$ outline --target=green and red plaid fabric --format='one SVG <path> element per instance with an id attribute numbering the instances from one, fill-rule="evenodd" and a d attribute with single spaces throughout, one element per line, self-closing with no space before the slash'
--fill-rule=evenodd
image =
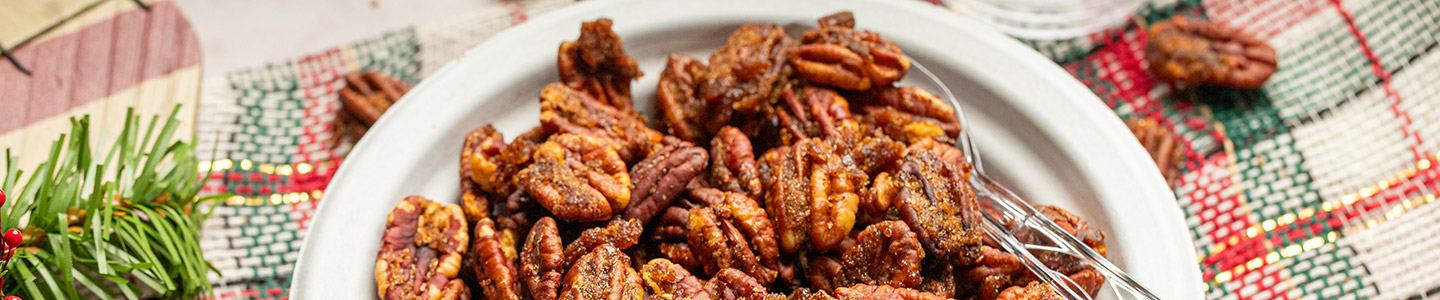
<path id="1" fill-rule="evenodd" d="M 1185 0 L 1151 2 L 1126 26 L 1078 39 L 1061 41 L 1023 41 L 1057 62 L 1098 95 L 1122 119 L 1150 119 L 1175 131 L 1184 159 L 1182 174 L 1172 184 L 1191 231 L 1209 299 L 1307 299 L 1430 298 L 1440 292 L 1440 204 L 1435 203 L 1440 145 L 1424 137 L 1440 137 L 1440 58 L 1440 2 L 1430 0 L 1323 1 L 1265 0 L 1215 1 Z M 234 193 L 205 228 L 205 250 L 223 274 L 215 278 L 217 298 L 284 298 L 304 231 L 326 184 L 348 150 L 351 141 L 332 141 L 332 121 L 339 108 L 334 92 L 343 85 L 338 75 L 355 70 L 378 70 L 413 83 L 491 35 L 526 19 L 527 15 L 566 6 L 570 0 L 504 2 L 502 7 L 442 20 L 281 63 L 234 73 L 206 85 L 199 129 L 207 167 L 216 171 L 206 191 Z M 1150 76 L 1144 61 L 1145 24 L 1161 21 L 1179 13 L 1227 24 L 1269 40 L 1280 54 L 1280 70 L 1258 91 L 1242 91 L 1208 88 L 1176 90 Z"/>

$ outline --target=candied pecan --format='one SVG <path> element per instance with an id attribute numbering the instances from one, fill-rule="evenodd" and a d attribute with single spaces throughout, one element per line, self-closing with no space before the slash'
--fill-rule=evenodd
<path id="1" fill-rule="evenodd" d="M 608 244 L 604 244 L 579 258 L 566 274 L 559 299 L 629 299 L 638 300 L 643 298 L 644 289 L 639 273 L 630 266 L 631 259 L 614 246 Z"/>
<path id="2" fill-rule="evenodd" d="M 800 287 L 792 291 L 785 299 L 792 300 L 834 300 L 836 299 L 824 291 L 812 291 L 806 288 Z"/>
<path id="3" fill-rule="evenodd" d="M 749 138 L 738 129 L 728 126 L 721 129 L 715 136 L 711 143 L 710 155 L 712 159 L 709 178 L 716 188 L 726 191 L 740 193 L 755 199 L 763 197 L 763 192 L 755 159 L 755 155 Z"/>
<path id="4" fill-rule="evenodd" d="M 853 13 L 846 11 L 843 11 L 822 17 L 817 20 L 820 27 L 838 27 L 853 28 L 855 24 Z"/>
<path id="5" fill-rule="evenodd" d="M 657 108 L 666 123 L 668 132 L 682 139 L 693 142 L 699 142 L 720 127 L 725 125 L 733 111 L 728 107 L 707 101 L 701 98 L 697 90 L 707 67 L 704 63 L 692 57 L 681 54 L 671 54 L 659 79 L 657 90 Z"/>
<path id="6" fill-rule="evenodd" d="M 922 263 L 922 270 L 923 278 L 921 284 L 914 288 L 921 291 L 928 292 L 946 298 L 955 298 L 956 296 L 958 279 L 954 270 L 954 265 L 949 263 L 936 263 L 932 259 L 928 259 Z"/>
<path id="7" fill-rule="evenodd" d="M 711 290 L 714 297 L 718 299 L 764 299 L 768 295 L 766 287 L 764 283 L 739 270 L 731 268 L 719 270 L 707 284 L 707 289 Z"/>
<path id="8" fill-rule="evenodd" d="M 477 268 L 474 272 L 479 278 L 478 282 L 485 297 L 489 299 L 522 299 L 524 296 L 518 276 L 519 274 L 511 259 L 507 258 L 504 253 L 493 223 L 490 219 L 482 219 L 476 223 L 474 246 L 470 255 L 476 257 L 476 264 L 472 267 Z"/>
<path id="9" fill-rule="evenodd" d="M 701 268 L 703 263 L 695 255 L 693 251 L 687 243 L 683 242 L 662 242 L 657 246 L 660 256 L 668 259 L 689 269 L 697 269 Z"/>
<path id="10" fill-rule="evenodd" d="M 442 204 L 417 196 L 410 196 L 396 204 L 387 217 L 386 227 L 374 269 L 378 295 L 388 299 L 408 298 L 449 299 L 459 296 L 468 297 L 468 291 L 458 278 L 463 256 L 467 249 L 470 238 L 461 208 L 453 204 Z"/>
<path id="11" fill-rule="evenodd" d="M 683 267 L 665 259 L 653 259 L 644 265 L 640 271 L 650 296 L 665 300 L 682 299 L 700 300 L 712 298 L 704 283 Z"/>
<path id="12" fill-rule="evenodd" d="M 716 215 L 713 209 L 706 207 L 689 209 L 690 214 L 687 227 L 688 238 L 687 242 L 703 266 L 706 273 L 713 274 L 721 269 L 736 268 L 753 275 L 758 274 L 764 282 L 771 282 L 775 276 L 775 270 L 765 267 L 750 246 L 744 235 L 729 222 L 725 222 Z"/>
<path id="13" fill-rule="evenodd" d="M 404 82 L 377 72 L 354 72 L 343 75 L 346 82 L 345 87 L 339 91 L 340 98 L 346 113 L 360 123 L 359 125 L 367 128 L 373 125 L 384 112 L 401 98 L 410 88 L 408 84 Z"/>
<path id="14" fill-rule="evenodd" d="M 928 150 L 907 153 L 900 171 L 896 176 L 899 186 L 896 205 L 902 219 L 913 229 L 928 251 L 938 257 L 950 257 L 961 259 L 975 256 L 983 235 L 979 227 L 978 205 L 975 193 L 964 179 L 961 169 L 944 162 Z"/>
<path id="15" fill-rule="evenodd" d="M 549 300 L 557 298 L 565 262 L 563 255 L 562 244 L 555 221 L 547 216 L 538 221 L 532 227 L 521 251 L 520 264 L 520 275 L 524 277 L 525 285 L 532 299 L 541 300 Z"/>
<path id="16" fill-rule="evenodd" d="M 868 179 L 864 173 L 857 169 L 844 164 L 827 143 L 816 139 L 804 139 L 792 146 L 773 149 L 762 156 L 761 163 L 762 180 L 767 190 L 765 207 L 767 212 L 776 226 L 781 250 L 788 253 L 795 252 L 808 240 L 811 247 L 818 250 L 828 250 L 840 242 L 853 228 L 859 200 L 858 190 L 867 184 Z"/>
<path id="17" fill-rule="evenodd" d="M 725 244 L 730 246 L 724 253 L 710 252 L 710 245 L 701 248 L 703 254 L 726 256 L 715 260 L 707 260 L 714 269 L 730 267 L 737 268 L 766 284 L 772 282 L 777 275 L 779 262 L 779 251 L 774 229 L 764 209 L 752 199 L 741 194 L 706 188 L 690 190 L 690 196 L 708 206 L 701 209 L 692 209 L 688 220 L 693 227 L 696 214 L 701 214 L 704 219 L 699 222 L 723 222 L 726 226 L 719 228 L 724 230 Z M 712 228 L 708 225 L 700 227 L 702 234 L 709 234 Z M 733 260 L 734 264 L 725 264 Z M 711 215 L 716 220 L 710 221 Z M 689 229 L 695 230 L 696 226 Z"/>
<path id="18" fill-rule="evenodd" d="M 540 121 L 550 132 L 586 135 L 604 138 L 612 141 L 618 146 L 616 151 L 627 163 L 644 157 L 658 148 L 662 143 L 663 136 L 658 132 L 647 127 L 644 120 L 633 114 L 618 110 L 602 103 L 589 95 L 559 83 L 553 83 L 546 86 L 540 93 L 541 108 Z"/>
<path id="19" fill-rule="evenodd" d="M 638 242 L 643 227 L 634 219 L 613 219 L 605 226 L 588 229 L 582 232 L 580 236 L 566 247 L 564 253 L 566 263 L 573 263 L 592 249 L 604 245 L 610 245 L 622 250 L 627 249 Z"/>
<path id="20" fill-rule="evenodd" d="M 891 172 L 898 168 L 898 164 L 906 150 L 906 146 L 884 135 L 866 128 L 854 120 L 846 120 L 839 123 L 837 127 L 837 135 L 826 139 L 828 143 L 832 145 L 837 154 L 850 160 L 865 173 L 873 175 L 883 172 Z"/>
<path id="21" fill-rule="evenodd" d="M 630 88 L 631 82 L 644 74 L 638 69 L 638 63 L 625 52 L 621 38 L 611 29 L 612 21 L 606 17 L 582 24 L 580 36 L 575 42 L 567 41 L 562 43 L 558 51 L 557 66 L 561 80 L 570 87 L 587 93 L 617 109 L 624 111 L 632 110 L 632 104 Z"/>
<path id="22" fill-rule="evenodd" d="M 1167 182 L 1175 180 L 1179 174 L 1179 168 L 1183 160 L 1183 151 L 1179 148 L 1176 142 L 1177 137 L 1170 128 L 1161 125 L 1150 119 L 1138 119 L 1125 122 L 1129 128 L 1149 154 L 1157 167 Z"/>
<path id="23" fill-rule="evenodd" d="M 1065 299 L 1047 284 L 1039 281 L 1033 281 L 1024 286 L 1015 286 L 1007 288 L 996 297 L 997 300 L 1058 300 Z"/>
<path id="24" fill-rule="evenodd" d="M 937 295 L 912 289 L 896 287 L 885 285 L 870 285 L 862 284 L 849 287 L 844 287 L 836 289 L 835 294 L 836 299 L 885 299 L 908 300 L 932 300 L 946 299 Z"/>
<path id="25" fill-rule="evenodd" d="M 724 122 L 730 122 L 730 115 L 726 108 L 743 113 L 758 113 L 765 104 L 775 97 L 774 93 L 781 85 L 790 72 L 789 68 L 785 61 L 795 43 L 780 26 L 769 24 L 747 24 L 741 26 L 727 38 L 726 44 L 712 53 L 706 71 L 701 75 L 698 90 L 700 98 L 722 108 L 712 116 Z"/>
<path id="26" fill-rule="evenodd" d="M 924 251 L 916 237 L 902 221 L 886 221 L 871 225 L 859 234 L 855 247 L 848 247 L 841 257 L 841 264 L 844 270 L 841 278 L 845 285 L 862 284 L 875 284 L 906 288 L 914 288 L 922 282 L 921 263 L 924 258 Z"/>
<path id="27" fill-rule="evenodd" d="M 1169 81 L 1198 85 L 1204 84 L 1245 89 L 1259 88 L 1277 69 L 1277 52 L 1263 40 L 1219 23 L 1189 19 L 1184 16 L 1179 16 L 1152 25 L 1148 32 L 1146 55 L 1151 71 L 1161 78 Z"/>
<path id="28" fill-rule="evenodd" d="M 873 32 L 853 29 L 854 19 L 847 11 L 818 20 L 821 27 L 804 32 L 802 43 L 789 57 L 789 61 L 799 75 L 810 82 L 827 85 L 846 90 L 864 91 L 876 87 L 885 87 L 902 78 L 908 70 L 910 62 L 898 45 Z"/>
<path id="29" fill-rule="evenodd" d="M 521 186 L 542 205 L 560 219 L 572 221 L 595 221 L 604 220 L 625 208 L 630 200 L 630 179 L 624 163 L 614 151 L 613 146 L 605 140 L 586 135 L 558 134 L 535 150 L 532 164 L 517 174 L 516 179 Z"/>
<path id="30" fill-rule="evenodd" d="M 467 220 L 473 222 L 489 217 L 489 210 L 490 206 L 486 190 L 478 183 L 487 182 L 493 187 L 498 185 L 494 183 L 499 168 L 498 159 L 502 151 L 506 148 L 503 135 L 488 124 L 474 130 L 467 135 L 462 145 L 460 158 L 461 188 L 461 205 Z"/>
<path id="31" fill-rule="evenodd" d="M 838 135 L 837 129 L 838 123 L 851 118 L 849 104 L 842 96 L 830 89 L 810 86 L 795 87 L 781 90 L 780 98 L 782 106 L 776 109 L 775 113 L 780 125 L 788 134 L 782 135 L 782 143 L 789 144 L 804 138 L 828 138 Z"/>
<path id="32" fill-rule="evenodd" d="M 648 223 L 653 216 L 669 205 L 685 190 L 687 184 L 706 168 L 707 156 L 706 151 L 688 142 L 680 141 L 666 146 L 647 157 L 634 166 L 632 172 L 634 203 L 625 209 L 624 217 L 639 220 L 640 224 Z"/>
<path id="33" fill-rule="evenodd" d="M 872 184 L 861 198 L 859 205 L 861 211 L 861 215 L 867 220 L 880 220 L 885 219 L 893 205 L 899 185 L 891 174 L 886 172 L 883 172 L 875 176 Z"/>
<path id="34" fill-rule="evenodd" d="M 864 92 L 851 94 L 851 99 L 863 113 L 860 119 L 880 129 L 887 135 L 894 139 L 908 143 L 913 143 L 926 139 L 934 139 L 947 144 L 955 140 L 963 129 L 954 108 L 945 100 L 918 87 L 887 87 L 874 89 Z"/>

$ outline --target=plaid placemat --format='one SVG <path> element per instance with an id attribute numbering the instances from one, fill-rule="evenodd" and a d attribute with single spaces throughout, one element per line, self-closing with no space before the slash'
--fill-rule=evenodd
<path id="1" fill-rule="evenodd" d="M 1440 3 L 1430 0 L 1322 1 L 1262 0 L 1212 1 L 1152 1 L 1126 26 L 1079 39 L 1060 41 L 1023 41 L 1056 61 L 1090 88 L 1122 119 L 1150 119 L 1173 130 L 1183 153 L 1182 174 L 1172 183 L 1191 230 L 1209 299 L 1334 298 L 1426 298 L 1440 295 L 1440 219 L 1440 205 L 1434 204 L 1440 144 L 1423 137 L 1440 137 L 1440 53 Z M 219 298 L 284 298 L 303 232 L 327 182 L 352 142 L 332 139 L 331 121 L 339 108 L 334 93 L 342 84 L 337 75 L 356 70 L 378 70 L 414 83 L 489 36 L 534 14 L 568 5 L 570 0 L 519 1 L 387 34 L 290 61 L 233 73 L 206 83 L 199 122 L 200 144 L 206 167 L 216 171 L 206 191 L 236 193 L 206 226 L 203 245 L 223 274 L 214 278 Z M 1145 26 L 1177 14 L 1223 22 L 1269 40 L 1280 55 L 1280 69 L 1263 88 L 1255 91 L 1208 89 L 1177 91 L 1151 77 L 1144 62 Z"/>

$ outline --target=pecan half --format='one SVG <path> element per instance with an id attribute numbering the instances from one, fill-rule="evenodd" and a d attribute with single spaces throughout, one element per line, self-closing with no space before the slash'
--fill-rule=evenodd
<path id="1" fill-rule="evenodd" d="M 832 90 L 819 87 L 805 86 L 796 88 L 786 88 L 781 93 L 781 106 L 777 108 L 775 114 L 781 126 L 788 134 L 782 135 L 782 143 L 789 144 L 804 138 L 830 138 L 838 135 L 837 123 L 851 118 L 849 105 L 847 101 L 837 93 Z"/>
<path id="2" fill-rule="evenodd" d="M 899 168 L 899 162 L 906 151 L 906 146 L 877 131 L 869 129 L 854 120 L 845 120 L 838 123 L 836 127 L 836 135 L 826 139 L 838 155 L 853 162 L 859 169 L 870 175 L 875 175 L 882 172 L 892 172 Z"/>
<path id="3" fill-rule="evenodd" d="M 779 251 L 774 229 L 765 211 L 758 203 L 742 194 L 721 191 L 716 189 L 702 188 L 691 190 L 690 196 L 697 202 L 704 203 L 706 207 L 690 209 L 687 220 L 687 238 L 688 244 L 695 247 L 695 251 L 708 274 L 726 268 L 737 268 L 767 285 L 775 279 L 779 270 Z"/>
<path id="4" fill-rule="evenodd" d="M 661 299 L 671 300 L 678 299 L 689 299 L 696 300 L 712 298 L 703 281 L 693 275 L 683 267 L 665 259 L 654 259 L 645 264 L 640 271 L 650 296 Z"/>
<path id="5" fill-rule="evenodd" d="M 1047 284 L 1039 281 L 1034 281 L 1024 286 L 1014 286 L 1006 289 L 998 295 L 995 299 L 1000 300 L 1059 300 L 1064 299 L 1054 290 Z"/>
<path id="6" fill-rule="evenodd" d="M 1197 85 L 1204 84 L 1246 89 L 1259 88 L 1277 69 L 1277 52 L 1263 40 L 1221 24 L 1200 20 L 1192 20 L 1183 16 L 1178 16 L 1169 20 L 1153 24 L 1149 30 L 1146 53 L 1151 71 L 1161 78 L 1169 81 Z"/>
<path id="7" fill-rule="evenodd" d="M 789 57 L 789 62 L 794 66 L 796 73 L 810 82 L 847 90 L 862 91 L 877 87 L 887 86 L 902 78 L 908 70 L 910 62 L 898 45 L 873 32 L 853 29 L 854 19 L 847 11 L 823 18 L 819 20 L 820 28 L 810 30 L 804 33 L 801 44 Z"/>
<path id="8" fill-rule="evenodd" d="M 868 178 L 863 172 L 844 163 L 827 143 L 816 139 L 804 139 L 792 146 L 773 149 L 761 157 L 762 182 L 766 188 L 766 210 L 776 227 L 782 251 L 789 253 L 796 252 L 808 241 L 811 248 L 824 251 L 836 246 L 853 229 L 859 202 L 859 189 L 868 183 Z"/>
<path id="9" fill-rule="evenodd" d="M 616 151 L 627 162 L 633 162 L 658 149 L 663 138 L 660 133 L 647 127 L 644 121 L 636 115 L 618 110 L 595 99 L 587 94 L 558 83 L 552 83 L 544 88 L 540 94 L 541 108 L 540 121 L 550 132 L 588 135 L 612 140 L 618 146 Z"/>
<path id="10" fill-rule="evenodd" d="M 866 285 L 862 284 L 849 287 L 836 288 L 835 295 L 837 299 L 885 299 L 908 300 L 939 300 L 944 298 L 934 294 L 906 288 L 894 287 L 886 285 Z"/>
<path id="11" fill-rule="evenodd" d="M 582 23 L 579 38 L 575 41 L 563 42 L 559 48 L 557 66 L 561 80 L 574 89 L 581 90 L 619 110 L 628 111 L 633 109 L 630 88 L 631 82 L 644 75 L 638 68 L 638 63 L 625 52 L 621 38 L 611 28 L 613 22 L 605 17 L 594 21 Z"/>
<path id="12" fill-rule="evenodd" d="M 480 219 L 489 217 L 490 204 L 489 199 L 489 193 L 481 186 L 480 182 L 486 182 L 492 186 L 499 185 L 495 182 L 499 165 L 498 158 L 506 146 L 503 135 L 488 124 L 474 130 L 467 135 L 462 145 L 460 159 L 460 174 L 461 206 L 464 211 L 466 219 L 472 223 Z"/>
<path id="13" fill-rule="evenodd" d="M 522 299 L 524 296 L 518 276 L 518 270 L 510 258 L 505 255 L 502 244 L 493 223 L 490 219 L 482 219 L 476 223 L 475 232 L 475 240 L 471 255 L 475 257 L 476 263 L 474 272 L 479 278 L 478 283 L 485 297 L 489 299 Z"/>
<path id="14" fill-rule="evenodd" d="M 669 133 L 687 141 L 701 142 L 718 128 L 725 125 L 733 111 L 728 107 L 700 98 L 698 91 L 701 81 L 708 67 L 702 62 L 692 57 L 681 54 L 671 54 L 659 79 L 657 90 L 657 109 L 664 120 Z"/>
<path id="15" fill-rule="evenodd" d="M 387 217 L 386 227 L 375 265 L 375 277 L 378 295 L 387 299 L 413 298 L 436 299 L 468 299 L 468 290 L 457 276 L 462 264 L 462 257 L 466 252 L 470 237 L 462 209 L 454 204 L 442 204 L 417 196 L 410 196 L 396 204 Z"/>
<path id="16" fill-rule="evenodd" d="M 625 250 L 638 243 L 639 238 L 643 229 L 635 219 L 613 219 L 605 226 L 588 229 L 582 232 L 580 236 L 566 247 L 564 253 L 566 263 L 573 263 L 593 249 L 605 245 L 609 245 L 621 250 Z"/>
<path id="17" fill-rule="evenodd" d="M 634 202 L 625 211 L 624 217 L 639 220 L 640 225 L 648 223 L 653 216 L 672 203 L 684 190 L 687 184 L 705 169 L 707 161 L 706 151 L 688 142 L 680 141 L 663 147 L 638 163 L 631 171 L 634 189 L 633 194 Z"/>
<path id="18" fill-rule="evenodd" d="M 608 219 L 612 214 L 620 212 L 628 205 L 630 198 L 630 179 L 624 163 L 614 151 L 614 146 L 605 140 L 591 136 L 568 134 L 554 135 L 534 152 L 533 163 L 517 174 L 516 179 L 521 187 L 558 218 L 571 221 L 598 221 Z"/>
<path id="19" fill-rule="evenodd" d="M 758 280 L 739 270 L 731 268 L 721 269 L 707 284 L 707 287 L 717 299 L 751 299 L 753 300 L 764 299 L 769 295 L 764 284 Z"/>
<path id="20" fill-rule="evenodd" d="M 530 231 L 521 250 L 520 259 L 520 274 L 524 279 L 526 288 L 533 299 L 540 300 L 552 300 L 557 298 L 564 269 L 565 260 L 561 244 L 562 244 L 555 221 L 547 216 L 537 221 Z"/>
<path id="21" fill-rule="evenodd" d="M 962 126 L 954 109 L 946 100 L 919 88 L 906 86 L 908 87 L 887 87 L 874 89 L 866 92 L 851 94 L 851 98 L 862 112 L 861 120 L 879 129 L 891 138 L 908 143 L 913 143 L 926 139 L 935 139 L 943 143 L 950 144 L 959 136 Z"/>
<path id="22" fill-rule="evenodd" d="M 953 258 L 953 262 L 964 261 L 976 255 L 983 234 L 979 228 L 978 204 L 975 193 L 965 180 L 960 169 L 945 162 L 933 153 L 926 151 L 908 152 L 900 171 L 896 176 L 899 187 L 895 194 L 899 201 L 895 201 L 902 219 L 913 229 L 929 253 L 938 257 Z"/>
<path id="23" fill-rule="evenodd" d="M 754 199 L 763 198 L 763 191 L 752 145 L 749 138 L 736 128 L 727 126 L 721 129 L 711 142 L 710 156 L 712 159 L 709 179 L 715 187 L 722 190 L 744 194 Z"/>
<path id="24" fill-rule="evenodd" d="M 581 257 L 569 270 L 564 277 L 564 284 L 559 299 L 627 299 L 638 300 L 643 298 L 644 289 L 639 273 L 630 266 L 631 259 L 612 245 L 604 244 Z"/>
<path id="25" fill-rule="evenodd" d="M 841 264 L 844 270 L 842 280 L 846 285 L 861 284 L 875 284 L 906 288 L 914 288 L 922 283 L 921 263 L 925 256 L 923 248 L 913 232 L 901 221 L 886 221 L 871 225 L 858 235 L 855 247 L 847 247 L 841 258 Z"/>
<path id="26" fill-rule="evenodd" d="M 774 93 L 782 84 L 790 71 L 785 61 L 795 43 L 780 26 L 769 24 L 747 24 L 741 26 L 728 37 L 725 45 L 715 51 L 710 57 L 707 71 L 700 78 L 699 92 L 700 98 L 715 104 L 743 113 L 753 113 L 758 112 L 775 97 Z M 712 116 L 726 123 L 731 121 L 723 110 Z"/>
<path id="27" fill-rule="evenodd" d="M 352 72 L 344 75 L 346 85 L 339 93 L 341 102 L 345 111 L 365 128 L 372 126 L 385 111 L 402 97 L 411 87 L 404 82 L 377 72 Z"/>
<path id="28" fill-rule="evenodd" d="M 1168 183 L 1174 180 L 1179 176 L 1179 167 L 1184 162 L 1183 152 L 1177 142 L 1177 137 L 1172 130 L 1150 119 L 1139 119 L 1126 121 L 1128 127 L 1151 156 L 1155 164 Z"/>

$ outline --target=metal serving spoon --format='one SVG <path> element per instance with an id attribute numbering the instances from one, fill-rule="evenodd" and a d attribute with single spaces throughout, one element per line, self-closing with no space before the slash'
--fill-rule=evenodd
<path id="1" fill-rule="evenodd" d="M 1007 251 L 1020 257 L 1025 266 L 1067 299 L 1091 299 L 1088 293 L 1066 275 L 1047 267 L 1036 255 L 1046 252 L 1068 255 L 1098 270 L 1107 279 L 1107 284 L 1119 299 L 1159 299 L 1156 295 L 1141 285 L 1108 260 L 1073 236 L 1066 232 L 1009 189 L 985 175 L 981 158 L 969 135 L 971 127 L 962 107 L 946 84 L 916 60 L 911 59 L 911 68 L 924 76 L 921 80 L 927 80 L 939 89 L 941 94 L 951 105 L 961 123 L 962 131 L 955 145 L 964 152 L 966 161 L 973 166 L 968 182 L 975 188 L 985 222 L 984 231 Z"/>

